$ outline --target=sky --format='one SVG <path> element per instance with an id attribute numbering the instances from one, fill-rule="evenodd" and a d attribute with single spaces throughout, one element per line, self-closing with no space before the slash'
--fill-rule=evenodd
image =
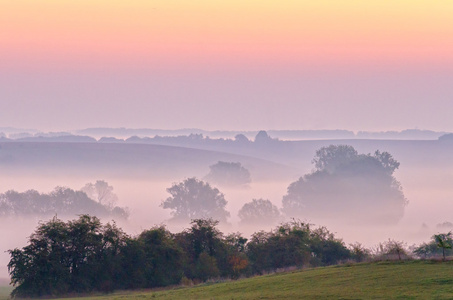
<path id="1" fill-rule="evenodd" d="M 390 0 L 288 0 L 284 1 L 270 0 L 76 0 L 0 0 L 0 127 L 34 128 L 46 131 L 74 130 L 89 127 L 159 128 L 165 129 L 198 128 L 214 130 L 303 129 L 339 129 L 376 131 L 397 130 L 412 128 L 452 131 L 453 89 L 453 1 Z"/>

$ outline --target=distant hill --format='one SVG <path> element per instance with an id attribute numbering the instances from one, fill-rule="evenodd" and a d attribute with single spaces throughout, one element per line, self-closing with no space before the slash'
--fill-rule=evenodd
<path id="1" fill-rule="evenodd" d="M 52 174 L 94 176 L 99 177 L 103 175 L 123 177 L 144 177 L 166 179 L 195 176 L 204 177 L 209 171 L 209 166 L 220 161 L 239 162 L 251 171 L 253 179 L 261 179 L 293 176 L 297 173 L 295 169 L 284 165 L 266 160 L 243 155 L 232 154 L 225 152 L 173 146 L 126 143 L 112 143 L 52 142 L 0 142 L 0 168 L 2 172 L 34 175 Z"/>
<path id="2" fill-rule="evenodd" d="M 401 170 L 411 167 L 453 167 L 453 143 L 445 142 L 451 135 L 446 135 L 438 140 L 397 140 L 363 139 L 288 141 L 280 141 L 268 136 L 264 141 L 254 142 L 247 139 L 212 139 L 199 134 L 193 134 L 188 136 L 170 137 L 141 138 L 136 136 L 124 140 L 111 137 L 103 138 L 98 141 L 88 136 L 76 136 L 34 137 L 15 140 L 0 137 L 0 167 L 11 171 L 24 170 L 31 172 L 45 172 L 53 168 L 72 172 L 82 172 L 87 175 L 120 174 L 134 177 L 143 175 L 163 177 L 186 176 L 205 176 L 209 171 L 209 166 L 219 161 L 238 162 L 251 171 L 253 179 L 274 177 L 294 178 L 295 174 L 303 175 L 313 168 L 311 162 L 317 149 L 326 146 L 344 144 L 351 145 L 362 153 L 372 153 L 377 150 L 390 152 L 401 164 Z"/>

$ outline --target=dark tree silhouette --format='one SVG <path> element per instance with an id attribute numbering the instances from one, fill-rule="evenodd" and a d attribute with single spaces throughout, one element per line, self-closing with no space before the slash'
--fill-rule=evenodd
<path id="1" fill-rule="evenodd" d="M 218 221 L 211 219 L 196 219 L 191 222 L 191 227 L 173 235 L 164 227 L 155 227 L 144 231 L 136 237 L 127 236 L 115 223 L 103 225 L 98 218 L 82 214 L 78 219 L 64 222 L 55 217 L 47 222 L 41 223 L 29 239 L 28 245 L 20 249 L 8 250 L 11 257 L 8 267 L 14 289 L 11 296 L 23 298 L 50 298 L 95 292 L 109 292 L 115 289 L 137 289 L 172 285 L 180 283 L 201 282 L 215 277 L 234 278 L 294 266 L 316 266 L 333 264 L 352 257 L 345 245 L 324 227 L 312 229 L 310 224 L 295 221 L 281 225 L 269 232 L 260 231 L 254 234 L 249 242 L 237 232 L 226 236 L 217 229 Z"/>
<path id="2" fill-rule="evenodd" d="M 40 224 L 36 231 L 30 236 L 28 245 L 22 249 L 9 250 L 11 258 L 8 267 L 12 283 L 15 287 L 12 296 L 25 297 L 39 297 L 47 295 L 60 295 L 75 292 L 86 292 L 94 290 L 110 290 L 114 288 L 114 280 L 113 276 L 118 270 L 120 249 L 125 243 L 127 236 L 113 224 L 102 225 L 98 218 L 86 215 L 82 215 L 76 220 L 65 223 L 55 217 L 48 222 Z"/>
<path id="3" fill-rule="evenodd" d="M 189 221 L 193 219 L 213 218 L 222 222 L 225 222 L 230 215 L 225 209 L 227 202 L 225 199 L 223 194 L 216 188 L 211 187 L 209 183 L 204 182 L 195 178 L 189 178 L 167 189 L 167 192 L 171 194 L 171 197 L 162 202 L 161 206 L 165 209 L 172 209 L 173 220 L 178 221 Z"/>
<path id="4" fill-rule="evenodd" d="M 251 267 L 254 273 L 262 273 L 262 271 L 266 271 L 293 266 L 313 265 L 314 266 L 335 264 L 339 261 L 347 259 L 351 257 L 351 252 L 347 249 L 342 240 L 338 239 L 324 227 L 312 229 L 310 224 L 293 220 L 292 222 L 279 225 L 276 229 L 270 232 L 261 231 L 253 234 L 247 245 L 247 255 L 250 261 Z"/>

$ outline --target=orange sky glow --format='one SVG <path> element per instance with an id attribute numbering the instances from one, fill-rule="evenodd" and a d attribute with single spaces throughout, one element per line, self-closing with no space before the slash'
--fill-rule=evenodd
<path id="1" fill-rule="evenodd" d="M 223 1 L 201 0 L 194 1 L 172 0 L 135 0 L 127 1 L 83 0 L 73 1 L 51 0 L 44 1 L 22 0 L 9 1 L 1 0 L 0 5 L 0 55 L 10 63 L 36 64 L 54 62 L 65 64 L 157 64 L 163 65 L 212 63 L 217 64 L 295 64 L 372 64 L 389 63 L 420 64 L 453 62 L 453 1 L 410 1 L 356 0 L 278 1 L 238 0 Z"/>
<path id="2" fill-rule="evenodd" d="M 57 130 L 103 126 L 107 127 L 237 129 L 312 129 L 399 130 L 416 127 L 437 130 L 453 130 L 451 120 L 453 84 L 453 1 L 402 0 L 91 0 L 0 0 L 0 105 L 5 108 L 0 114 L 0 125 Z"/>

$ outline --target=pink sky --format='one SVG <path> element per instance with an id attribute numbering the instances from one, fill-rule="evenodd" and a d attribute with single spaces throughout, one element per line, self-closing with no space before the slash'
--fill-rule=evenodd
<path id="1" fill-rule="evenodd" d="M 355 0 L 281 1 L 234 0 L 228 1 L 143 0 L 121 1 L 82 0 L 76 1 L 51 0 L 47 1 L 17 0 L 0 2 L 0 103 L 3 109 L 0 115 L 0 126 L 30 127 L 45 130 L 64 130 L 95 126 L 168 128 L 197 127 L 208 129 L 313 129 L 392 130 L 416 128 L 453 131 L 449 112 L 453 111 L 453 3 L 414 0 L 410 1 Z"/>

